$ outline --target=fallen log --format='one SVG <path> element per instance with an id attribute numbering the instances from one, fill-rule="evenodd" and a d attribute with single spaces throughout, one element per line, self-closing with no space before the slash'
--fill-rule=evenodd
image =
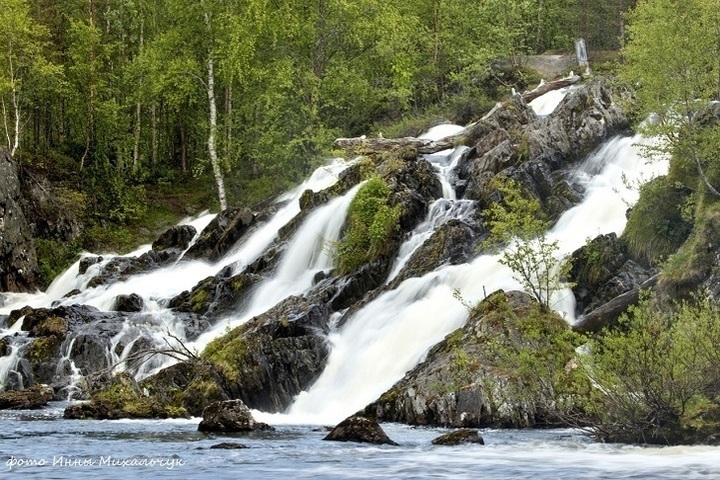
<path id="1" fill-rule="evenodd" d="M 524 101 L 528 103 L 546 93 L 573 85 L 578 82 L 582 77 L 576 75 L 574 76 L 567 77 L 553 81 L 543 83 L 534 89 L 523 93 L 521 95 Z"/>
<path id="2" fill-rule="evenodd" d="M 334 144 L 339 147 L 348 150 L 354 150 L 365 149 L 375 151 L 385 151 L 398 148 L 407 147 L 415 148 L 421 154 L 429 154 L 455 147 L 452 139 L 458 136 L 452 136 L 436 141 L 412 137 L 390 138 L 377 137 L 369 138 L 364 137 L 346 138 L 339 138 L 335 140 Z"/>
<path id="3" fill-rule="evenodd" d="M 656 275 L 643 282 L 640 286 L 620 295 L 578 319 L 572 328 L 575 332 L 584 334 L 599 332 L 604 327 L 614 325 L 618 319 L 630 306 L 635 304 L 639 301 L 640 291 L 651 288 L 658 282 L 658 276 Z"/>

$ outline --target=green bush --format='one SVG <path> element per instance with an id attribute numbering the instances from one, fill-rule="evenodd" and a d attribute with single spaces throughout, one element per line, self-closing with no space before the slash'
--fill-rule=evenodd
<path id="1" fill-rule="evenodd" d="M 594 386 L 585 405 L 597 437 L 605 441 L 619 442 L 664 444 L 699 443 L 718 443 L 720 430 L 720 389 L 717 382 L 720 377 L 720 354 L 717 349 L 720 339 L 720 308 L 710 300 L 696 297 L 691 301 L 680 302 L 670 308 L 658 306 L 651 297 L 647 296 L 621 319 L 620 327 L 590 341 L 587 355 L 581 356 L 580 363 Z"/>
<path id="2" fill-rule="evenodd" d="M 623 237 L 627 240 L 630 252 L 634 257 L 642 260 L 652 265 L 657 265 L 681 246 L 690 233 L 692 226 L 687 220 L 683 218 L 682 208 L 689 194 L 685 189 L 678 188 L 665 177 L 659 177 L 642 186 L 640 190 L 640 197 L 637 203 L 632 209 Z"/>
<path id="3" fill-rule="evenodd" d="M 354 270 L 366 263 L 373 262 L 386 253 L 393 234 L 397 231 L 400 214 L 400 206 L 389 206 L 390 189 L 384 180 L 377 176 L 373 176 L 361 187 L 350 205 L 344 235 L 337 247 L 337 258 L 339 271 L 346 273 Z"/>

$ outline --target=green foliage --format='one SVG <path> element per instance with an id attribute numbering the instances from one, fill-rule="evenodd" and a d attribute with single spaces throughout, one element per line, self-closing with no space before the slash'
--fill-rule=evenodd
<path id="1" fill-rule="evenodd" d="M 710 122 L 704 113 L 711 101 L 717 100 L 720 89 L 720 46 L 718 29 L 713 26 L 720 24 L 720 2 L 716 0 L 690 0 L 682 3 L 672 0 L 640 0 L 629 18 L 629 41 L 623 53 L 625 61 L 620 70 L 622 77 L 637 89 L 637 106 L 640 120 L 652 114 L 653 121 L 642 123 L 640 127 L 647 134 L 660 136 L 662 140 L 655 149 L 672 155 L 672 162 L 683 161 L 696 167 L 695 181 L 686 182 L 685 186 L 695 189 L 701 186 L 718 197 L 718 164 L 716 152 L 720 146 L 720 125 L 717 118 Z"/>
<path id="2" fill-rule="evenodd" d="M 488 336 L 487 341 L 487 352 L 492 356 L 494 365 L 509 375 L 507 400 L 517 404 L 535 404 L 540 410 L 563 423 L 579 408 L 589 386 L 584 375 L 574 366 L 575 348 L 584 340 L 581 336 L 572 332 L 566 322 L 553 312 L 536 303 L 520 309 L 511 309 L 509 305 L 495 302 L 498 311 L 493 316 L 496 322 L 494 329 L 505 334 Z"/>
<path id="3" fill-rule="evenodd" d="M 717 434 L 720 428 L 720 399 L 717 388 L 717 380 L 720 376 L 720 359 L 717 348 L 720 337 L 720 310 L 710 299 L 699 297 L 670 306 L 659 306 L 647 295 L 639 305 L 630 308 L 628 314 L 621 319 L 619 328 L 592 339 L 588 345 L 588 352 L 580 357 L 580 364 L 593 385 L 585 407 L 592 419 L 592 429 L 600 439 L 616 442 L 673 444 L 717 442 Z"/>
<path id="4" fill-rule="evenodd" d="M 390 189 L 382 178 L 376 176 L 369 179 L 358 191 L 349 208 L 344 235 L 337 248 L 338 269 L 342 272 L 351 272 L 364 264 L 373 262 L 387 252 L 391 239 L 398 229 L 398 221 L 401 213 L 399 206 L 389 206 Z"/>
<path id="5" fill-rule="evenodd" d="M 515 181 L 509 179 L 504 181 L 494 180 L 495 186 L 503 197 L 501 202 L 493 203 L 485 210 L 490 234 L 484 245 L 494 247 L 503 246 L 501 262 L 513 271 L 514 277 L 522 286 L 529 293 L 541 304 L 549 309 L 552 295 L 566 285 L 563 281 L 567 277 L 571 267 L 569 258 L 557 258 L 558 241 L 550 241 L 547 237 L 548 222 L 543 219 L 544 215 L 539 201 L 526 195 Z"/>
<path id="6" fill-rule="evenodd" d="M 42 287 L 47 287 L 54 278 L 64 271 L 79 258 L 81 251 L 80 247 L 74 242 L 68 242 L 49 239 L 35 238 L 34 245 L 37 253 L 40 276 L 39 280 Z"/>
<path id="7" fill-rule="evenodd" d="M 657 265 L 678 249 L 687 238 L 692 228 L 691 224 L 683 218 L 680 207 L 688 196 L 688 192 L 671 183 L 667 177 L 658 177 L 643 185 L 640 189 L 640 196 L 636 205 L 632 209 L 623 236 L 627 240 L 630 251 L 633 256 L 653 265 Z"/>

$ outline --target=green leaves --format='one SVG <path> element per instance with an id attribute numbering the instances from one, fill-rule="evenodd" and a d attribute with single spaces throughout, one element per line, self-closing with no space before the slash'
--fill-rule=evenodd
<path id="1" fill-rule="evenodd" d="M 350 272 L 367 263 L 371 263 L 387 252 L 392 236 L 398 229 L 398 220 L 401 212 L 399 206 L 390 206 L 388 202 L 390 193 L 388 185 L 378 176 L 373 176 L 360 189 L 351 203 L 348 212 L 347 225 L 343 238 L 337 247 L 338 269 L 342 272 Z"/>
<path id="2" fill-rule="evenodd" d="M 594 418 L 593 429 L 598 437 L 608 441 L 642 443 L 703 443 L 718 431 L 720 407 L 716 381 L 720 376 L 720 358 L 716 348 L 720 338 L 720 324 L 716 321 L 720 313 L 717 306 L 709 299 L 695 297 L 690 301 L 660 308 L 653 298 L 646 295 L 638 306 L 632 307 L 620 323 L 620 327 L 594 339 L 588 344 L 588 353 L 580 357 L 581 366 L 594 385 L 586 409 Z"/>
<path id="3" fill-rule="evenodd" d="M 544 221 L 544 213 L 539 201 L 523 193 L 522 189 L 518 183 L 511 179 L 500 180 L 496 179 L 494 185 L 502 195 L 502 201 L 490 205 L 485 211 L 490 234 L 484 245 L 493 248 L 503 248 L 500 263 L 507 266 L 513 271 L 515 279 L 543 306 L 550 308 L 552 293 L 566 286 L 564 282 L 568 275 L 571 265 L 567 258 L 559 258 L 557 253 L 559 249 L 558 241 L 551 241 L 546 237 L 550 222 Z"/>

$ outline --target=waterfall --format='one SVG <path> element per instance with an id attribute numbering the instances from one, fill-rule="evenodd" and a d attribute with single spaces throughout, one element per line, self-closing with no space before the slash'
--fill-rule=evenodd
<path id="1" fill-rule="evenodd" d="M 326 369 L 311 388 L 299 395 L 286 416 L 273 416 L 272 422 L 334 424 L 377 398 L 424 358 L 430 348 L 447 335 L 464 324 L 468 315 L 466 308 L 454 297 L 459 291 L 466 303 L 476 303 L 496 289 L 516 289 L 520 287 L 512 277 L 512 272 L 499 263 L 500 254 L 480 256 L 466 264 L 442 267 L 421 277 L 405 280 L 394 290 L 385 292 L 359 310 L 337 331 L 329 336 L 332 348 Z M 558 239 L 560 246 L 559 255 L 567 255 L 598 234 L 614 232 L 620 234 L 625 227 L 625 210 L 637 199 L 636 183 L 667 171 L 667 162 L 659 161 L 649 166 L 641 153 L 641 144 L 647 141 L 638 136 L 625 138 L 617 137 L 609 140 L 581 164 L 572 180 L 585 189 L 585 194 L 582 202 L 562 215 L 549 233 L 550 240 Z M 574 300 L 570 291 L 560 291 L 553 299 L 555 309 L 569 321 L 573 321 Z"/>
<path id="2" fill-rule="evenodd" d="M 320 272 L 325 272 L 333 267 L 332 245 L 338 242 L 350 203 L 362 184 L 359 184 L 343 195 L 316 209 L 305 221 L 293 237 L 281 259 L 275 274 L 256 288 L 251 297 L 248 308 L 232 317 L 219 322 L 213 328 L 201 335 L 199 339 L 191 344 L 191 348 L 195 348 L 201 351 L 211 341 L 227 330 L 241 325 L 251 318 L 268 310 L 284 298 L 307 291 L 313 284 L 314 277 Z"/>

